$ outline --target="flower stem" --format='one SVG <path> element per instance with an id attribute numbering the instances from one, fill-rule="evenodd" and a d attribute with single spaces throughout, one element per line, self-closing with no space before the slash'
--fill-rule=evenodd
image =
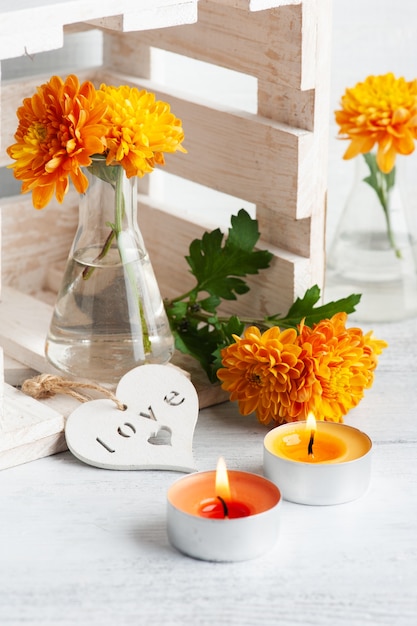
<path id="1" fill-rule="evenodd" d="M 120 256 L 122 262 L 130 284 L 139 312 L 140 323 L 142 331 L 142 343 L 144 352 L 142 358 L 144 359 L 146 354 L 151 351 L 151 342 L 149 336 L 149 331 L 146 319 L 144 313 L 143 305 L 138 288 L 134 267 L 126 256 L 123 243 L 124 239 L 120 236 L 123 231 L 123 219 L 125 215 L 125 203 L 123 183 L 124 179 L 124 170 L 122 166 L 117 167 L 118 174 L 116 179 L 115 194 L 115 222 L 113 228 L 113 232 L 115 233 Z"/>
<path id="2" fill-rule="evenodd" d="M 395 166 L 387 175 L 380 170 L 376 161 L 376 156 L 372 153 L 367 153 L 362 155 L 369 168 L 370 175 L 362 179 L 373 188 L 378 198 L 385 215 L 387 230 L 387 235 L 391 246 L 394 251 L 397 258 L 402 258 L 401 250 L 397 247 L 392 229 L 389 207 L 389 193 L 395 184 L 396 170 Z"/>
<path id="3" fill-rule="evenodd" d="M 146 319 L 144 313 L 144 309 L 137 283 L 134 266 L 132 259 L 128 257 L 124 248 L 124 244 L 125 238 L 120 235 L 124 232 L 123 222 L 125 217 L 124 176 L 124 171 L 123 167 L 118 165 L 112 166 L 107 166 L 104 159 L 101 163 L 94 163 L 89 168 L 92 174 L 103 180 L 105 184 L 110 184 L 114 191 L 114 200 L 115 204 L 114 219 L 114 223 L 107 223 L 110 229 L 109 233 L 100 252 L 94 260 L 93 264 L 83 270 L 82 278 L 87 281 L 91 276 L 95 269 L 94 264 L 102 259 L 106 256 L 110 249 L 114 240 L 116 240 L 119 253 L 134 299 L 138 307 L 138 315 L 142 332 L 142 343 L 143 351 L 139 358 L 144 360 L 146 354 L 151 351 L 151 341 L 149 337 L 149 331 Z"/>
<path id="4" fill-rule="evenodd" d="M 114 229 L 112 229 L 109 234 L 102 249 L 99 254 L 94 260 L 93 263 L 95 263 L 101 260 L 105 257 L 109 250 L 116 233 Z M 83 280 L 87 280 L 92 274 L 95 268 L 93 264 L 83 270 L 82 276 Z"/>

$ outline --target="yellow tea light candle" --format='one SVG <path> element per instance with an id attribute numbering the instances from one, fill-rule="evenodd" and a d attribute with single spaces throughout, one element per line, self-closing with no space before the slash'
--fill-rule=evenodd
<path id="1" fill-rule="evenodd" d="M 311 412 L 301 428 L 298 423 L 294 423 L 294 428 L 288 429 L 290 432 L 271 438 L 271 450 L 278 455 L 289 460 L 312 463 L 339 462 L 347 458 L 349 451 L 346 441 L 343 438 L 337 437 L 326 429 L 326 422 L 322 422 L 323 425 L 317 434 L 317 424 L 313 414 Z"/>
<path id="2" fill-rule="evenodd" d="M 307 421 L 285 424 L 270 431 L 264 439 L 264 474 L 278 486 L 284 499 L 303 504 L 338 504 L 355 499 L 363 494 L 369 486 L 372 442 L 366 434 L 355 428 L 343 424 L 321 421 L 315 422 L 314 416 L 309 416 Z"/>

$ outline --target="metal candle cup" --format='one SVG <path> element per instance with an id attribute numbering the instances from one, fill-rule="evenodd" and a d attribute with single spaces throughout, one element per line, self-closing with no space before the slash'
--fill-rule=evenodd
<path id="1" fill-rule="evenodd" d="M 282 494 L 283 499 L 297 503 L 313 505 L 331 505 L 344 503 L 356 499 L 365 493 L 369 486 L 371 473 L 371 458 L 372 442 L 366 434 L 356 428 L 338 423 L 319 421 L 315 432 L 313 449 L 315 453 L 314 458 L 308 457 L 308 446 L 310 434 L 306 426 L 306 422 L 295 422 L 282 425 L 270 431 L 264 438 L 264 474 L 278 486 Z M 299 451 L 305 448 L 305 453 Z"/>
<path id="2" fill-rule="evenodd" d="M 279 532 L 281 493 L 275 484 L 259 475 L 239 471 L 229 470 L 229 478 L 233 501 L 248 507 L 244 517 L 219 519 L 202 516 L 202 508 L 207 499 L 215 497 L 214 487 L 216 475 L 215 471 L 200 472 L 186 476 L 176 481 L 168 491 L 167 530 L 170 543 L 181 552 L 194 558 L 210 561 L 241 561 L 256 558 L 275 545 Z"/>

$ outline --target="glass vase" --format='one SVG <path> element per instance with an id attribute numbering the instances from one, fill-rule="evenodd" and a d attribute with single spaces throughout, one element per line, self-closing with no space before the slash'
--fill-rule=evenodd
<path id="1" fill-rule="evenodd" d="M 46 357 L 51 364 L 66 374 L 111 384 L 119 381 L 122 375 L 134 367 L 146 363 L 167 363 L 174 352 L 174 343 L 157 282 L 137 221 L 137 177 L 128 179 L 122 165 L 106 166 L 104 158 L 94 158 L 92 163 L 85 171 L 89 184 L 86 192 L 80 196 L 78 228 L 69 255 L 61 286 L 57 298 L 45 346 Z"/>
<path id="2" fill-rule="evenodd" d="M 417 315 L 417 233 L 415 221 L 405 202 L 403 170 L 404 165 L 397 156 L 397 164 L 389 175 L 383 175 L 378 168 L 373 153 L 356 157 L 355 178 L 327 257 L 325 296 L 326 301 L 345 297 L 353 293 L 362 295 L 361 300 L 351 318 L 371 322 L 387 322 L 400 320 Z"/>

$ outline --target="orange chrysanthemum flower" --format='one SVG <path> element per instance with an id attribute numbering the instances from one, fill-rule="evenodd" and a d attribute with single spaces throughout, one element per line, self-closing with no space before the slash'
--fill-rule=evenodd
<path id="1" fill-rule="evenodd" d="M 224 367 L 217 372 L 223 388 L 230 392 L 230 400 L 238 402 L 241 413 L 245 415 L 254 411 L 259 421 L 266 424 L 272 421 L 279 423 L 306 419 L 310 410 L 320 419 L 339 422 L 350 409 L 357 405 L 373 381 L 373 374 L 377 364 L 377 356 L 387 344 L 372 337 L 372 332 L 365 335 L 357 328 L 346 329 L 345 325 L 347 317 L 346 313 L 338 313 L 328 320 L 321 321 L 312 328 L 301 324 L 298 333 L 294 330 L 281 331 L 277 326 L 261 334 L 257 328 L 252 327 L 247 330 L 242 338 L 235 337 L 235 342 L 222 350 L 222 363 Z"/>
<path id="2" fill-rule="evenodd" d="M 394 166 L 397 154 L 408 155 L 414 151 L 414 142 L 417 137 L 417 80 L 408 82 L 402 77 L 397 79 L 391 72 L 385 75 L 367 77 L 365 81 L 358 83 L 355 87 L 347 89 L 341 100 L 342 109 L 335 112 L 336 121 L 340 127 L 339 134 L 343 139 L 349 139 L 350 143 L 344 155 L 345 160 L 370 152 L 377 144 L 377 163 L 380 170 L 384 173 L 389 173 Z"/>
<path id="3" fill-rule="evenodd" d="M 30 98 L 26 98 L 17 112 L 19 122 L 15 137 L 16 143 L 7 149 L 7 153 L 16 162 L 10 166 L 14 169 L 15 178 L 22 181 L 22 194 L 31 190 L 34 207 L 40 210 L 48 203 L 55 192 L 58 201 L 62 202 L 68 189 L 70 177 L 76 189 L 80 192 L 84 192 L 88 185 L 87 180 L 80 168 L 91 163 L 90 155 L 103 152 L 105 128 L 101 121 L 106 106 L 97 102 L 93 85 L 88 80 L 80 85 L 76 76 L 70 74 L 64 82 L 59 76 L 53 76 L 49 82 L 40 86 L 35 94 Z"/>
<path id="4" fill-rule="evenodd" d="M 245 415 L 255 411 L 258 419 L 263 423 L 267 424 L 279 415 L 281 404 L 281 397 L 291 386 L 291 381 L 299 379 L 304 364 L 299 358 L 302 351 L 297 344 L 297 331 L 293 329 L 288 329 L 281 332 L 278 327 L 274 327 L 261 334 L 257 327 L 249 327 L 245 332 L 242 338 L 235 336 L 235 343 L 228 346 L 222 351 L 222 363 L 225 369 L 218 370 L 217 374 L 222 383 L 222 387 L 230 393 L 230 400 L 238 402 L 240 412 Z"/>
<path id="5" fill-rule="evenodd" d="M 103 121 L 106 125 L 107 164 L 117 161 L 122 164 L 129 178 L 135 176 L 142 176 L 153 171 L 155 164 L 164 165 L 164 153 L 172 153 L 178 150 L 186 153 L 181 144 L 184 138 L 184 134 L 180 120 L 171 112 L 169 104 L 156 100 L 154 94 L 126 86 L 115 87 L 102 84 L 97 94 L 98 101 L 107 105 L 106 112 Z"/>
<path id="6" fill-rule="evenodd" d="M 345 328 L 347 317 L 346 313 L 338 313 L 329 320 L 322 320 L 311 329 L 301 324 L 298 342 L 303 350 L 302 357 L 308 364 L 313 374 L 315 390 L 304 405 L 303 420 L 310 410 L 320 419 L 331 421 L 341 422 L 348 411 L 357 405 L 364 395 L 364 390 L 369 388 L 373 382 L 375 369 L 377 365 L 377 357 L 387 345 L 386 342 L 373 338 L 372 333 L 364 335 L 359 328 Z M 293 399 L 296 399 L 298 390 L 297 389 Z"/>
<path id="7" fill-rule="evenodd" d="M 54 75 L 49 82 L 40 86 L 34 96 L 25 99 L 17 112 L 19 123 L 15 136 L 16 143 L 7 149 L 7 153 L 16 162 L 9 166 L 14 169 L 15 178 L 22 181 L 22 194 L 31 190 L 34 207 L 40 209 L 47 205 L 54 193 L 60 203 L 67 192 L 70 178 L 78 192 L 83 193 L 87 188 L 88 182 L 80 167 L 91 165 L 91 156 L 95 154 L 105 154 L 107 166 L 118 161 L 123 167 L 128 177 L 140 176 L 153 171 L 155 164 L 164 165 L 164 153 L 187 152 L 181 145 L 184 138 L 181 122 L 171 111 L 167 103 L 156 100 L 153 94 L 126 86 L 115 87 L 103 85 L 97 91 L 91 82 L 87 81 L 80 85 L 76 76 L 70 74 L 65 81 Z"/>

